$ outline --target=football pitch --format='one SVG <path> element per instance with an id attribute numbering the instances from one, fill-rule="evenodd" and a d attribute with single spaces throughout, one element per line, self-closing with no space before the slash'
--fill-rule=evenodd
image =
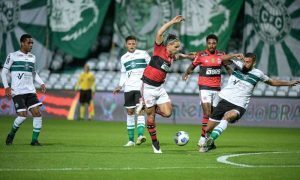
<path id="1" fill-rule="evenodd" d="M 299 179 L 300 173 L 300 129 L 270 128 L 229 127 L 216 142 L 217 149 L 206 153 L 199 153 L 196 145 L 198 140 L 200 127 L 195 125 L 184 125 L 162 124 L 157 122 L 158 136 L 163 154 L 153 154 L 151 146 L 151 141 L 147 131 L 145 133 L 147 140 L 143 145 L 127 148 L 123 147 L 127 140 L 126 122 L 96 122 L 72 121 L 53 119 L 44 119 L 42 132 L 39 139 L 43 146 L 35 147 L 30 146 L 32 130 L 32 119 L 27 119 L 17 133 L 12 146 L 5 146 L 5 139 L 14 119 L 0 116 L 0 180 L 18 179 L 141 179 L 238 179 Z M 182 129 L 190 134 L 190 142 L 185 146 L 178 146 L 173 143 L 173 134 Z"/>

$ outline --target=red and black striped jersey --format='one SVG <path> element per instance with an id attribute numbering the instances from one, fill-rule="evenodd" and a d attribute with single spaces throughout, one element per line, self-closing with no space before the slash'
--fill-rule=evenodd
<path id="1" fill-rule="evenodd" d="M 212 54 L 207 50 L 204 51 L 201 51 L 197 53 L 195 58 L 193 62 L 191 63 L 195 66 L 200 66 L 199 76 L 198 81 L 199 89 L 218 90 L 219 92 L 221 85 L 221 72 L 222 60 L 219 58 L 226 53 L 216 50 L 214 54 Z"/>
<path id="2" fill-rule="evenodd" d="M 175 57 L 170 55 L 163 44 L 157 45 L 155 42 L 154 46 L 153 55 L 149 63 L 145 69 L 143 74 L 142 81 L 147 84 L 155 86 L 159 86 L 164 83 L 166 76 L 166 75 L 170 70 L 171 64 L 172 64 Z"/>

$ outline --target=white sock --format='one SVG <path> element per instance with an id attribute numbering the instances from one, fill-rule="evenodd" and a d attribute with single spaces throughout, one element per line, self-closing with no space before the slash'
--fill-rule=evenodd
<path id="1" fill-rule="evenodd" d="M 42 127 L 42 117 L 33 117 L 33 131 L 36 132 L 40 132 L 40 131 Z"/>
<path id="2" fill-rule="evenodd" d="M 21 124 L 25 121 L 26 117 L 20 116 L 18 116 L 15 120 L 13 126 L 15 129 L 20 127 Z"/>

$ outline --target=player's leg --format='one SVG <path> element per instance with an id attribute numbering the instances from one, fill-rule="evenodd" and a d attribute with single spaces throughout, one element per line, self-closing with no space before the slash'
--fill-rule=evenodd
<path id="1" fill-rule="evenodd" d="M 152 146 L 154 153 L 162 153 L 161 148 L 160 150 L 159 142 L 157 138 L 156 126 L 155 119 L 156 111 L 155 113 L 156 105 L 156 99 L 158 95 L 158 91 L 156 89 L 158 88 L 151 86 L 149 86 L 145 84 L 142 87 L 141 91 L 143 95 L 143 97 L 145 104 L 146 108 L 145 109 L 147 116 L 147 121 L 146 119 L 147 127 L 148 131 L 152 141 Z"/>
<path id="2" fill-rule="evenodd" d="M 80 96 L 79 100 L 80 106 L 79 116 L 81 120 L 85 119 L 86 107 L 85 108 L 86 104 L 86 91 L 82 90 L 80 90 Z"/>
<path id="3" fill-rule="evenodd" d="M 92 95 L 92 90 L 88 90 L 88 93 L 86 101 L 87 101 L 88 106 L 87 110 L 88 108 L 88 120 L 92 120 L 94 117 L 94 103 L 92 98 L 93 94 Z"/>
<path id="4" fill-rule="evenodd" d="M 26 104 L 33 117 L 33 128 L 32 139 L 30 144 L 33 146 L 39 146 L 41 145 L 38 140 L 39 135 L 42 127 L 42 116 L 40 111 L 40 107 L 42 104 L 37 98 L 36 94 L 29 94 L 27 98 Z"/>
<path id="5" fill-rule="evenodd" d="M 132 91 L 128 92 L 125 92 L 124 95 L 124 102 L 125 100 L 124 107 L 125 107 L 127 112 L 126 121 L 127 128 L 128 140 L 127 144 L 123 145 L 126 147 L 134 146 L 135 145 L 134 140 L 135 122 L 135 115 L 134 110 L 136 103 L 134 97 L 134 92 Z"/>
<path id="6" fill-rule="evenodd" d="M 8 145 L 12 145 L 15 135 L 21 125 L 25 120 L 27 116 L 27 108 L 26 108 L 24 95 L 18 95 L 13 97 L 13 101 L 15 106 L 15 110 L 16 110 L 18 116 L 17 116 L 9 133 L 7 136 L 6 140 L 6 144 Z"/>
<path id="7" fill-rule="evenodd" d="M 212 104 L 211 104 L 213 97 L 212 91 L 206 90 L 200 90 L 199 95 L 201 103 L 202 111 L 203 113 L 201 121 L 201 134 L 200 138 L 198 142 L 198 146 L 202 147 L 205 142 L 206 126 L 207 128 L 208 119 L 211 114 L 212 110 Z"/>
<path id="8" fill-rule="evenodd" d="M 172 106 L 171 101 L 165 89 L 161 87 L 159 87 L 157 92 L 158 96 L 158 97 L 156 101 L 157 105 L 155 109 L 155 112 L 160 115 L 167 118 L 171 116 L 172 114 Z"/>
<path id="9" fill-rule="evenodd" d="M 139 145 L 145 142 L 146 141 L 146 137 L 144 135 L 145 123 L 145 119 L 144 112 L 143 110 L 139 110 L 137 116 L 137 127 L 138 135 L 137 139 L 136 144 Z M 134 91 L 135 93 L 134 92 L 134 97 L 136 105 L 135 109 L 139 108 L 140 104 L 142 104 L 141 107 L 142 105 L 143 107 L 143 102 L 140 102 L 142 98 L 141 95 L 140 91 Z M 137 110 L 134 111 L 137 112 Z"/>

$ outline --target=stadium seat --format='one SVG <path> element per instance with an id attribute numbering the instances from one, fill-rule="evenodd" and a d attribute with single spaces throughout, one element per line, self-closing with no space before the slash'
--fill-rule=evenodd
<path id="1" fill-rule="evenodd" d="M 275 91 L 271 90 L 266 90 L 264 95 L 267 96 L 274 96 L 275 95 Z"/>
<path id="2" fill-rule="evenodd" d="M 256 96 L 262 96 L 263 95 L 263 91 L 260 89 L 256 89 L 253 91 L 253 95 Z"/>
<path id="3" fill-rule="evenodd" d="M 288 96 L 291 97 L 298 97 L 298 93 L 295 91 L 292 90 L 288 92 Z"/>

